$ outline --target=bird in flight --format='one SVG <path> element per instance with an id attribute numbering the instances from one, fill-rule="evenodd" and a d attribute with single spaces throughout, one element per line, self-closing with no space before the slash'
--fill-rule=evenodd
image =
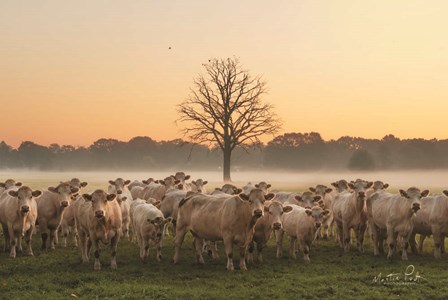
<path id="1" fill-rule="evenodd" d="M 171 46 L 167 49 L 171 50 L 172 49 Z"/>

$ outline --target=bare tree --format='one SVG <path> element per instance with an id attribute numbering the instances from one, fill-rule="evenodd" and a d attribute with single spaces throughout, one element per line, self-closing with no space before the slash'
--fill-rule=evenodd
<path id="1" fill-rule="evenodd" d="M 194 85 L 188 98 L 177 107 L 180 115 L 179 121 L 188 123 L 182 132 L 196 143 L 202 143 L 217 144 L 223 152 L 223 181 L 231 181 L 230 171 L 232 151 L 238 146 L 245 148 L 260 143 L 259 136 L 266 134 L 275 134 L 281 127 L 281 122 L 273 112 L 273 105 L 262 103 L 261 96 L 266 93 L 266 83 L 262 81 L 261 76 L 253 77 L 242 66 L 237 58 L 229 58 L 225 59 L 211 59 L 207 64 L 203 64 L 206 72 L 205 76 L 201 74 L 194 79 Z"/>

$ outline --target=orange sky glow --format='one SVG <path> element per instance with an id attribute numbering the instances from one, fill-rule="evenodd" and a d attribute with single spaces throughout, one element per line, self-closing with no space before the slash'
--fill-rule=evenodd
<path id="1" fill-rule="evenodd" d="M 325 140 L 347 135 L 378 139 L 390 133 L 402 138 L 418 137 L 448 139 L 448 127 L 445 123 L 448 107 L 448 1 L 390 0 L 365 1 L 351 0 L 332 1 L 316 0 L 286 1 L 208 1 L 204 0 L 180 1 L 117 1 L 1 0 L 0 5 L 0 139 L 15 147 L 25 140 L 47 145 L 53 143 L 79 145 L 88 145 L 100 137 L 128 140 L 135 136 L 149 136 L 159 141 L 181 137 L 176 123 L 176 105 L 187 97 L 194 76 L 203 71 L 201 64 L 214 57 L 239 57 L 243 65 L 255 75 L 262 74 L 270 90 L 263 100 L 273 103 L 284 124 L 282 132 L 320 132 Z"/>

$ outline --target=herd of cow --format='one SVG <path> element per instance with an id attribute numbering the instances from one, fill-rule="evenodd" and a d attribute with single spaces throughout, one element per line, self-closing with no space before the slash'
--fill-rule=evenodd
<path id="1" fill-rule="evenodd" d="M 402 252 L 402 259 L 406 261 L 408 245 L 414 253 L 422 252 L 424 238 L 432 235 L 434 242 L 434 256 L 439 259 L 444 251 L 444 239 L 448 231 L 448 190 L 439 195 L 429 196 L 429 191 L 412 187 L 395 194 L 387 192 L 388 185 L 380 181 L 372 182 L 359 179 L 349 182 L 342 180 L 332 183 L 332 188 L 320 184 L 303 193 L 270 191 L 271 185 L 264 182 L 253 185 L 249 183 L 241 188 L 227 183 L 207 194 L 205 186 L 208 182 L 200 179 L 189 182 L 190 176 L 181 171 L 162 180 L 147 179 L 140 182 L 121 179 L 111 180 L 107 191 L 101 189 L 80 193 L 88 184 L 75 178 L 44 191 L 34 190 L 11 179 L 0 184 L 0 219 L 5 240 L 5 249 L 13 259 L 17 251 L 22 253 L 22 239 L 26 244 L 27 255 L 33 255 L 31 240 L 37 226 L 41 236 L 43 249 L 54 248 L 58 242 L 58 231 L 62 236 L 61 246 L 67 247 L 67 238 L 71 232 L 76 248 L 79 239 L 83 263 L 88 263 L 92 245 L 94 249 L 94 270 L 100 270 L 100 242 L 110 245 L 112 253 L 111 268 L 116 269 L 116 249 L 121 236 L 131 239 L 130 230 L 132 226 L 132 240 L 138 243 L 142 261 L 148 256 L 150 241 L 156 245 L 156 259 L 160 261 L 163 239 L 172 228 L 175 252 L 173 262 L 178 263 L 182 244 L 188 231 L 192 233 L 195 255 L 198 263 L 204 263 L 203 252 L 208 252 L 215 260 L 218 256 L 216 241 L 223 241 L 227 260 L 227 270 L 233 270 L 233 246 L 238 245 L 240 252 L 240 269 L 247 270 L 246 261 L 253 262 L 253 253 L 256 244 L 258 260 L 262 262 L 262 251 L 274 231 L 277 245 L 277 258 L 282 256 L 282 240 L 285 233 L 290 239 L 289 257 L 296 258 L 296 245 L 297 239 L 305 261 L 310 261 L 309 254 L 312 242 L 317 238 L 327 239 L 334 236 L 345 253 L 350 250 L 352 230 L 356 239 L 358 250 L 363 252 L 363 243 L 366 232 L 372 237 L 375 255 L 383 254 L 385 242 L 388 249 L 388 259 L 400 248 Z M 417 249 L 416 234 L 421 234 Z M 332 231 L 336 224 L 336 233 Z"/>

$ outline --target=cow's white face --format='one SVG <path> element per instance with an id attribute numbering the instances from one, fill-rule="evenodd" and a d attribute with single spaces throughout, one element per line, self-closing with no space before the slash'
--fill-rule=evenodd
<path id="1" fill-rule="evenodd" d="M 317 185 L 315 188 L 311 187 L 310 186 L 309 190 L 317 195 L 320 195 L 323 199 L 325 195 L 333 191 L 332 190 L 331 188 L 327 188 L 327 186 L 323 185 Z"/>
<path id="2" fill-rule="evenodd" d="M 192 186 L 192 190 L 196 192 L 203 193 L 205 190 L 204 186 L 209 182 L 201 179 L 196 179 L 198 180 L 193 180 L 192 183 L 194 187 L 194 189 Z"/>
<path id="3" fill-rule="evenodd" d="M 267 183 L 263 181 L 257 184 L 255 184 L 255 188 L 260 189 L 262 190 L 264 194 L 267 194 L 268 193 L 271 186 L 272 185 Z"/>
<path id="4" fill-rule="evenodd" d="M 306 209 L 306 211 L 307 215 L 313 218 L 315 230 L 321 227 L 322 223 L 327 215 L 328 215 L 330 211 L 327 209 L 322 209 L 322 208 L 318 206 L 315 206 L 310 209 Z"/>
<path id="5" fill-rule="evenodd" d="M 147 219 L 147 222 L 154 226 L 155 230 L 155 238 L 156 242 L 160 241 L 162 239 L 164 231 L 165 226 L 167 223 L 172 221 L 172 218 L 170 217 L 166 219 L 165 219 L 162 217 L 157 217 L 154 219 Z"/>
<path id="6" fill-rule="evenodd" d="M 352 182 L 348 184 L 349 188 L 355 193 L 357 198 L 361 200 L 361 199 L 365 199 L 365 193 L 368 188 L 372 187 L 373 183 L 374 182 L 369 182 L 361 180 L 357 180 L 356 182 Z"/>
<path id="7" fill-rule="evenodd" d="M 109 201 L 113 201 L 116 197 L 116 195 L 114 194 L 108 194 L 102 190 L 97 190 L 91 194 L 83 194 L 83 198 L 87 201 L 93 202 L 92 203 L 92 210 L 94 214 L 95 217 L 99 219 L 104 218 L 106 215 L 106 205 L 107 207 Z"/>
<path id="8" fill-rule="evenodd" d="M 22 186 L 16 191 L 12 190 L 8 192 L 9 195 L 17 199 L 17 203 L 18 213 L 24 215 L 28 214 L 32 204 L 32 201 L 33 197 L 37 197 L 41 195 L 41 191 L 37 190 L 33 191 L 28 187 L 26 186 Z"/>
<path id="9" fill-rule="evenodd" d="M 400 190 L 400 194 L 403 198 L 407 199 L 408 203 L 413 211 L 416 212 L 420 209 L 421 199 L 422 198 L 428 196 L 429 192 L 429 190 L 425 190 L 421 192 L 418 188 L 412 187 L 408 189 L 406 190 L 408 191 Z"/>
<path id="10" fill-rule="evenodd" d="M 285 213 L 291 212 L 293 208 L 291 206 L 287 206 L 283 207 L 281 203 L 277 201 L 273 201 L 269 206 L 265 206 L 264 211 L 265 209 L 265 213 L 269 215 L 269 222 L 271 226 L 274 230 L 278 230 L 282 228 L 281 216 Z"/>
<path id="11" fill-rule="evenodd" d="M 108 191 L 111 194 L 116 194 L 117 196 L 117 201 L 120 203 L 127 200 L 127 197 L 122 195 L 124 193 L 123 192 L 130 183 L 132 181 L 128 180 L 125 180 L 121 178 L 118 178 L 114 181 L 111 180 L 109 181 L 110 185 Z"/>
<path id="12" fill-rule="evenodd" d="M 61 183 L 56 187 L 49 187 L 48 189 L 49 191 L 58 195 L 58 199 L 61 207 L 68 207 L 70 204 L 72 199 L 72 195 L 75 195 L 79 190 L 79 189 L 75 187 L 71 187 L 70 183 L 66 182 L 65 183 Z"/>
<path id="13" fill-rule="evenodd" d="M 317 195 L 314 195 L 310 192 L 305 192 L 301 195 L 299 195 L 295 196 L 295 200 L 297 200 L 298 201 L 300 206 L 307 208 L 310 208 L 316 205 L 318 205 L 322 207 L 324 206 L 324 203 L 321 196 Z"/>
<path id="14" fill-rule="evenodd" d="M 238 197 L 244 201 L 246 201 L 250 205 L 252 213 L 252 216 L 256 218 L 262 217 L 264 213 L 264 203 L 265 201 L 273 199 L 276 195 L 272 193 L 265 195 L 264 192 L 260 189 L 253 189 L 250 193 L 249 195 L 243 194 L 243 193 L 238 195 Z"/>

